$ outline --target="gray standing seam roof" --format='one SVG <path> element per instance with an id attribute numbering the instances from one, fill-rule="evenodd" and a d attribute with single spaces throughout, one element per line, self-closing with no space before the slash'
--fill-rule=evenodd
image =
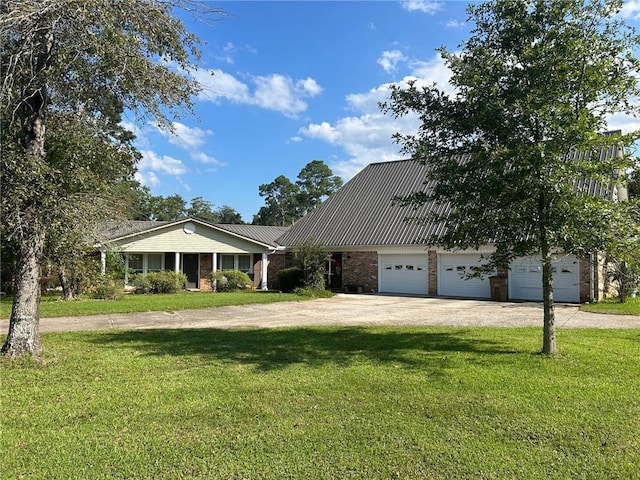
<path id="1" fill-rule="evenodd" d="M 426 224 L 422 222 L 406 222 L 405 217 L 422 217 L 434 207 L 425 204 L 417 208 L 399 206 L 393 201 L 396 196 L 403 196 L 422 189 L 426 176 L 427 167 L 419 160 L 402 160 L 370 164 L 354 177 L 316 209 L 295 223 L 290 230 L 278 239 L 278 243 L 287 246 L 292 246 L 309 241 L 315 241 L 328 247 L 347 246 L 363 246 L 404 245 L 420 243 L 420 239 L 442 230 L 440 226 Z"/>
<path id="2" fill-rule="evenodd" d="M 444 225 L 422 221 L 406 221 L 407 218 L 425 218 L 428 213 L 445 213 L 449 206 L 429 203 L 418 206 L 401 206 L 394 201 L 394 197 L 402 197 L 418 191 L 430 191 L 429 185 L 424 186 L 428 167 L 419 160 L 410 159 L 369 164 L 322 204 L 295 224 L 276 241 L 281 245 L 291 247 L 311 240 L 327 247 L 402 246 L 422 244 L 425 238 L 444 234 Z M 612 197 L 614 189 L 594 179 L 580 179 L 573 185 L 577 193 L 582 195 Z M 612 158 L 618 154 L 619 148 L 611 147 L 599 151 L 600 158 Z M 586 154 L 573 152 L 567 160 L 581 160 Z"/>

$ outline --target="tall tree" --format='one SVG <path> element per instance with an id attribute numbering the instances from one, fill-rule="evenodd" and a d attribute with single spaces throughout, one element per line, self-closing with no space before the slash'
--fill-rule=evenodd
<path id="1" fill-rule="evenodd" d="M 190 206 L 186 211 L 186 215 L 192 217 L 196 217 L 201 219 L 210 221 L 217 222 L 217 217 L 213 211 L 213 204 L 200 196 L 193 198 L 190 202 Z"/>
<path id="2" fill-rule="evenodd" d="M 153 196 L 151 199 L 151 206 L 152 220 L 163 221 L 170 221 L 179 219 L 185 217 L 187 214 L 186 201 L 178 194 L 174 194 L 166 197 L 160 196 Z"/>
<path id="3" fill-rule="evenodd" d="M 227 205 L 223 205 L 215 210 L 214 213 L 216 218 L 215 222 L 223 224 L 245 224 L 240 213 L 231 207 Z"/>
<path id="4" fill-rule="evenodd" d="M 323 162 L 319 160 L 314 160 L 305 165 L 298 174 L 297 181 L 293 184 L 285 175 L 280 175 L 272 183 L 259 185 L 259 194 L 265 198 L 265 204 L 254 217 L 253 223 L 263 225 L 279 225 L 284 226 L 292 224 L 312 210 L 326 198 L 342 186 L 342 179 L 338 176 L 334 176 L 330 168 Z"/>
<path id="5" fill-rule="evenodd" d="M 265 198 L 265 204 L 254 219 L 254 223 L 265 225 L 275 225 L 284 226 L 291 225 L 299 217 L 298 210 L 297 196 L 299 192 L 298 187 L 282 174 L 268 184 L 263 184 L 259 186 L 259 195 Z"/>
<path id="6" fill-rule="evenodd" d="M 541 254 L 544 310 L 543 353 L 556 353 L 552 260 L 555 249 L 581 254 L 605 246 L 617 206 L 603 197 L 590 195 L 580 182 L 589 177 L 611 186 L 619 181 L 614 172 L 624 172 L 630 161 L 625 155 L 599 156 L 601 149 L 614 149 L 634 142 L 638 134 L 599 136 L 609 114 L 639 112 L 632 102 L 640 92 L 637 76 L 640 64 L 632 54 L 639 42 L 634 30 L 617 16 L 622 2 L 611 0 L 497 0 L 467 7 L 475 26 L 469 39 L 461 45 L 460 53 L 439 49 L 442 57 L 452 73 L 450 84 L 457 90 L 452 96 L 435 86 L 420 86 L 413 81 L 407 88 L 393 87 L 390 101 L 381 105 L 384 111 L 400 116 L 416 113 L 422 123 L 416 135 L 395 135 L 395 139 L 403 145 L 403 151 L 430 164 L 427 188 L 404 199 L 407 204 L 433 202 L 440 207 L 430 217 L 446 226 L 444 237 L 426 239 L 449 248 L 472 248 L 492 242 L 496 248 L 489 265 L 503 267 L 516 256 Z"/>
<path id="7" fill-rule="evenodd" d="M 0 97 L 3 138 L 2 173 L 2 204 L 3 228 L 15 246 L 16 268 L 15 292 L 8 335 L 2 350 L 3 355 L 18 357 L 30 354 L 37 357 L 41 349 L 38 326 L 40 293 L 39 276 L 45 241 L 52 224 L 61 224 L 55 199 L 72 197 L 79 202 L 80 195 L 70 195 L 65 187 L 82 190 L 84 186 L 67 181 L 67 176 L 58 177 L 53 156 L 47 146 L 47 139 L 56 126 L 49 121 L 58 114 L 69 113 L 81 120 L 74 123 L 75 127 L 106 131 L 102 128 L 114 122 L 124 108 L 134 112 L 142 119 L 152 119 L 167 128 L 171 127 L 170 117 L 189 109 L 191 96 L 198 92 L 198 84 L 185 74 L 198 56 L 198 41 L 171 12 L 174 7 L 192 7 L 195 2 L 188 0 L 161 1 L 152 0 L 1 0 L 0 5 L 0 76 Z M 202 2 L 201 9 L 209 9 Z"/>
<path id="8" fill-rule="evenodd" d="M 298 200 L 299 210 L 299 214 L 303 216 L 320 204 L 324 199 L 339 189 L 342 185 L 342 179 L 338 176 L 333 174 L 330 168 L 321 160 L 313 160 L 303 167 L 299 173 L 296 183 L 299 189 Z"/>

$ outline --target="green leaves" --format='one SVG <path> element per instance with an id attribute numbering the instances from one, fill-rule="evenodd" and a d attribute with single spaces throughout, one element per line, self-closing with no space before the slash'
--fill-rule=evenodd
<path id="1" fill-rule="evenodd" d="M 539 249 L 538 238 L 542 235 L 565 247 L 583 252 L 592 246 L 603 245 L 603 226 L 610 218 L 612 191 L 630 162 L 618 149 L 637 140 L 637 134 L 598 136 L 608 115 L 630 110 L 628 101 L 640 93 L 637 77 L 638 61 L 629 53 L 640 44 L 634 30 L 613 15 L 620 2 L 564 0 L 527 2 L 500 0 L 470 6 L 468 10 L 475 24 L 471 37 L 461 45 L 461 52 L 439 51 L 452 73 L 451 82 L 456 94 L 450 95 L 436 87 L 420 87 L 411 82 L 407 88 L 393 87 L 390 100 L 380 106 L 393 116 L 416 115 L 422 120 L 419 130 L 413 135 L 395 135 L 405 153 L 424 160 L 430 167 L 425 190 L 405 199 L 407 203 L 434 202 L 451 207 L 446 214 L 432 217 L 432 221 L 446 221 L 450 228 L 440 242 L 449 247 L 465 248 L 492 242 L 513 255 L 533 253 Z"/>
<path id="2" fill-rule="evenodd" d="M 272 183 L 259 185 L 259 195 L 265 198 L 265 204 L 254 217 L 253 223 L 261 225 L 273 225 L 286 226 L 291 224 L 312 210 L 328 196 L 335 192 L 342 184 L 342 179 L 338 176 L 334 176 L 330 168 L 323 162 L 319 160 L 314 160 L 305 165 L 298 174 L 298 179 L 294 184 L 284 175 L 278 176 Z"/>

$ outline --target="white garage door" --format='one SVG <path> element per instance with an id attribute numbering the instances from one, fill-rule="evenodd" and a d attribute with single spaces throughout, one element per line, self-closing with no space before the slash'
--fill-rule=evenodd
<path id="1" fill-rule="evenodd" d="M 427 255 L 388 254 L 380 255 L 379 293 L 396 293 L 417 294 L 426 295 L 428 291 Z"/>
<path id="2" fill-rule="evenodd" d="M 467 278 L 467 275 L 474 273 L 483 263 L 478 254 L 441 254 L 437 257 L 439 262 L 438 269 L 438 294 L 444 296 L 468 297 L 477 298 L 490 298 L 491 294 L 489 278 L 486 276 L 483 278 Z"/>
<path id="3" fill-rule="evenodd" d="M 540 257 L 523 257 L 511 261 L 509 275 L 509 298 L 523 300 L 542 301 L 542 266 Z M 554 301 L 560 302 L 579 303 L 580 299 L 579 272 L 579 259 L 573 255 L 563 255 L 554 259 L 553 265 L 554 269 L 553 280 Z"/>

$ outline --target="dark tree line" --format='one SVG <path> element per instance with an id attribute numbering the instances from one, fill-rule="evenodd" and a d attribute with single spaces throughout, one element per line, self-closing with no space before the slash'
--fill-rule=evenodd
<path id="1" fill-rule="evenodd" d="M 259 186 L 259 195 L 265 198 L 265 204 L 253 218 L 253 224 L 262 225 L 288 226 L 304 216 L 342 186 L 342 180 L 339 176 L 335 176 L 329 167 L 323 161 L 315 160 L 310 162 L 301 169 L 294 183 L 283 174 L 275 178 L 273 182 Z"/>
<path id="2" fill-rule="evenodd" d="M 130 216 L 132 220 L 145 220 L 168 221 L 175 220 L 186 217 L 196 217 L 213 223 L 232 224 L 244 224 L 241 214 L 227 204 L 216 208 L 213 203 L 200 196 L 193 198 L 188 202 L 178 194 L 171 195 L 165 197 L 152 195 L 148 187 L 136 185 L 130 192 Z"/>

